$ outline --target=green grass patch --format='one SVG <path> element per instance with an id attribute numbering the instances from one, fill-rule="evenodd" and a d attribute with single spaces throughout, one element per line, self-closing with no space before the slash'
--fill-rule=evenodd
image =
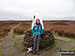
<path id="1" fill-rule="evenodd" d="M 0 45 L 0 56 L 2 56 L 1 49 L 2 51 L 2 47 Z"/>
<path id="2" fill-rule="evenodd" d="M 75 38 L 69 37 L 63 36 L 65 35 L 61 36 L 59 35 L 54 33 L 54 36 L 57 37 L 68 38 L 72 40 L 75 40 Z"/>
<path id="3" fill-rule="evenodd" d="M 24 35 L 25 33 L 20 34 L 18 33 L 12 33 L 15 35 Z"/>
<path id="4" fill-rule="evenodd" d="M 74 48 L 72 49 L 71 50 L 71 51 L 75 51 L 75 48 Z"/>

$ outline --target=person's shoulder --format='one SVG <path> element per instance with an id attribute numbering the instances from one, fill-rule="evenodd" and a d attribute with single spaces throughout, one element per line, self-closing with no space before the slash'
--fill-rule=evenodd
<path id="1" fill-rule="evenodd" d="M 42 26 L 42 24 L 39 25 Z"/>

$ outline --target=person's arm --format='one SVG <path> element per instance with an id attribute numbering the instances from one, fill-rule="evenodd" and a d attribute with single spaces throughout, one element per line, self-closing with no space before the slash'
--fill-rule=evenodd
<path id="1" fill-rule="evenodd" d="M 43 29 L 41 25 L 41 35 L 43 33 Z"/>
<path id="2" fill-rule="evenodd" d="M 34 27 L 33 25 L 32 32 L 34 36 L 35 31 L 34 33 Z"/>
<path id="3" fill-rule="evenodd" d="M 41 31 L 41 35 L 43 32 L 43 28 Z"/>

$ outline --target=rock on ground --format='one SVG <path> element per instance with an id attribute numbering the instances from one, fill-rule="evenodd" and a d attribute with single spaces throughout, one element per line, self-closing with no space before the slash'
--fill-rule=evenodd
<path id="1" fill-rule="evenodd" d="M 40 47 L 40 49 L 42 49 L 52 45 L 55 41 L 53 34 L 51 31 L 52 30 L 45 29 L 44 28 L 43 33 L 41 36 Z M 25 32 L 24 42 L 23 42 L 25 47 L 29 47 L 33 46 L 33 36 L 32 31 L 33 30 L 29 29 Z"/>

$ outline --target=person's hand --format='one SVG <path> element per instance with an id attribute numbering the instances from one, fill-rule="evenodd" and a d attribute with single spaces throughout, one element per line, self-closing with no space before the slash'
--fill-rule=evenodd
<path id="1" fill-rule="evenodd" d="M 34 35 L 33 34 L 33 36 L 34 36 Z"/>
<path id="2" fill-rule="evenodd" d="M 34 36 L 33 34 L 32 39 Z"/>

